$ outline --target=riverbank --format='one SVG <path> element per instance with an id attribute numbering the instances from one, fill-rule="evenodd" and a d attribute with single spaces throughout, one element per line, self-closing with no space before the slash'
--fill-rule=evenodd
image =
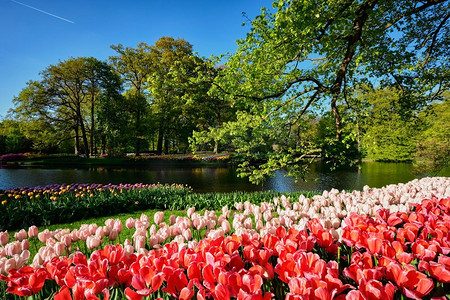
<path id="1" fill-rule="evenodd" d="M 87 158 L 73 155 L 29 155 L 25 154 L 20 156 L 16 155 L 11 159 L 0 160 L 0 166 L 9 167 L 7 166 L 16 167 L 24 166 L 43 167 L 45 166 L 52 167 L 133 167 L 153 165 L 163 162 L 164 164 L 177 165 L 177 163 L 197 165 L 199 166 L 206 165 L 226 165 L 231 163 L 229 152 L 222 152 L 217 154 L 212 152 L 202 152 L 194 154 L 190 153 L 184 154 L 176 154 L 158 155 L 144 154 L 137 156 L 131 154 L 125 157 L 107 157 L 107 156 Z"/>

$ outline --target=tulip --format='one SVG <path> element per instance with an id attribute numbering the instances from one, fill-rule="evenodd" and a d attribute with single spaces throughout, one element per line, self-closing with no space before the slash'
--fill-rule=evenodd
<path id="1" fill-rule="evenodd" d="M 137 251 L 142 248 L 144 248 L 145 244 L 146 241 L 145 236 L 139 236 L 141 235 L 134 237 L 134 247 L 136 250 Z"/>
<path id="2" fill-rule="evenodd" d="M 0 232 L 0 244 L 1 246 L 5 246 L 9 241 L 9 236 L 8 231 L 4 231 L 6 232 Z"/>
<path id="3" fill-rule="evenodd" d="M 231 231 L 231 227 L 229 222 L 227 221 L 229 220 L 224 220 L 221 224 L 222 230 L 223 230 L 225 234 L 227 234 Z"/>
<path id="4" fill-rule="evenodd" d="M 111 241 L 115 241 L 117 239 L 118 235 L 118 230 L 116 229 L 112 229 L 109 235 L 109 240 Z"/>
<path id="5" fill-rule="evenodd" d="M 15 259 L 13 258 L 11 258 L 6 260 L 3 267 L 4 273 L 10 273 L 8 272 L 12 269 L 16 269 L 17 268 Z"/>
<path id="6" fill-rule="evenodd" d="M 33 225 L 34 226 L 30 226 L 28 230 L 28 236 L 31 238 L 37 237 L 38 233 L 38 227 Z"/>
<path id="7" fill-rule="evenodd" d="M 60 242 L 56 242 L 54 246 L 55 252 L 56 255 L 59 256 L 63 255 L 63 254 L 65 251 L 65 246 L 64 244 Z"/>
<path id="8" fill-rule="evenodd" d="M 29 240 L 27 239 L 23 240 L 22 239 L 21 246 L 21 250 L 23 250 L 21 251 L 28 250 L 30 246 Z"/>
<path id="9" fill-rule="evenodd" d="M 171 215 L 169 219 L 169 221 L 171 225 L 175 224 L 176 220 L 176 216 L 175 215 Z"/>
<path id="10" fill-rule="evenodd" d="M 135 219 L 131 217 L 127 219 L 125 224 L 127 225 L 125 226 L 129 229 L 133 228 L 135 225 Z"/>
<path id="11" fill-rule="evenodd" d="M 45 230 L 39 233 L 38 232 L 38 237 L 39 241 L 43 242 L 41 243 L 46 243 L 47 239 L 51 237 L 51 234 L 48 229 L 45 229 Z"/>
<path id="12" fill-rule="evenodd" d="M 123 230 L 123 225 L 120 219 L 116 219 L 114 224 L 113 229 L 118 230 L 116 231 L 120 234 Z"/>
<path id="13" fill-rule="evenodd" d="M 155 224 L 159 225 L 162 221 L 164 217 L 164 212 L 156 212 L 154 215 L 154 220 Z"/>
<path id="14" fill-rule="evenodd" d="M 93 249 L 98 247 L 99 246 L 101 242 L 101 238 L 97 236 L 88 236 L 86 241 L 86 245 L 89 249 Z"/>
<path id="15" fill-rule="evenodd" d="M 16 240 L 21 241 L 27 238 L 27 232 L 23 229 L 19 230 L 21 231 L 15 233 L 14 236 Z"/>
<path id="16" fill-rule="evenodd" d="M 15 242 L 8 243 L 5 247 L 5 252 L 7 256 L 13 256 L 13 255 L 21 253 L 22 249 L 21 248 L 21 243 L 17 241 L 13 241 Z"/>
<path id="17" fill-rule="evenodd" d="M 188 218 L 192 218 L 192 215 L 195 211 L 195 207 L 191 207 L 187 210 L 187 214 Z"/>

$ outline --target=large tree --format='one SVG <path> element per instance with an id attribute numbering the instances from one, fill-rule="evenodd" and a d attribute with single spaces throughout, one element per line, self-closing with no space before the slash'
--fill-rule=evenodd
<path id="1" fill-rule="evenodd" d="M 98 100 L 102 94 L 110 96 L 119 92 L 121 87 L 119 79 L 107 64 L 91 57 L 81 57 L 79 58 L 71 58 L 55 65 L 51 65 L 41 72 L 42 80 L 29 82 L 27 87 L 14 100 L 16 106 L 13 113 L 22 118 L 41 120 L 60 128 L 67 128 L 73 132 L 76 155 L 81 150 L 88 157 L 94 148 L 95 122 L 95 113 Z"/>
<path id="2" fill-rule="evenodd" d="M 127 104 L 122 108 L 129 112 L 131 117 L 132 133 L 132 137 L 134 141 L 134 151 L 137 156 L 141 152 L 142 142 L 145 138 L 144 135 L 148 128 L 148 124 L 145 120 L 149 111 L 149 94 L 147 90 L 148 86 L 147 80 L 154 69 L 154 62 L 150 53 L 152 48 L 145 43 L 139 43 L 136 48 L 126 47 L 120 44 L 111 46 L 111 48 L 117 52 L 117 56 L 108 57 L 114 69 L 121 77 L 125 84 L 127 91 L 125 95 Z"/>
<path id="3" fill-rule="evenodd" d="M 191 81 L 191 78 L 196 76 L 197 67 L 202 63 L 200 59 L 193 55 L 192 45 L 183 39 L 175 39 L 172 37 L 162 37 L 156 41 L 151 50 L 151 53 L 154 64 L 154 69 L 148 78 L 149 90 L 151 94 L 152 102 L 152 109 L 156 123 L 158 135 L 157 144 L 157 153 L 168 152 L 170 143 L 175 143 L 185 139 L 187 144 L 187 136 L 191 135 L 194 128 L 190 127 L 192 114 L 188 114 L 196 104 L 191 102 L 200 99 L 194 95 L 201 86 Z"/>
<path id="4" fill-rule="evenodd" d="M 214 82 L 217 93 L 228 96 L 229 101 L 239 109 L 237 121 L 223 127 L 223 135 L 228 134 L 235 149 L 243 157 L 242 170 L 256 182 L 277 168 L 288 167 L 296 176 L 301 175 L 305 159 L 321 150 L 299 138 L 293 143 L 288 141 L 293 138 L 293 130 L 307 111 L 315 106 L 322 108 L 328 106 L 334 117 L 336 145 L 342 144 L 342 120 L 338 105 L 354 87 L 365 81 L 370 81 L 384 85 L 397 85 L 402 92 L 401 101 L 406 111 L 418 108 L 440 97 L 441 93 L 449 87 L 449 1 L 441 0 L 418 1 L 404 0 L 338 0 L 322 1 L 302 0 L 279 0 L 273 2 L 273 9 L 263 9 L 261 14 L 252 21 L 250 31 L 245 39 L 238 41 L 238 50 L 226 62 L 221 75 Z M 262 143 L 254 143 L 257 139 Z"/>

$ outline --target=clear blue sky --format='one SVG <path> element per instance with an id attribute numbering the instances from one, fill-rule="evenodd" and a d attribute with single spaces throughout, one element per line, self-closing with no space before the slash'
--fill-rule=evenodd
<path id="1" fill-rule="evenodd" d="M 0 0 L 0 118 L 5 116 L 8 110 L 13 107 L 12 100 L 25 86 L 27 81 L 39 79 L 39 72 L 48 66 L 71 57 L 91 56 L 104 60 L 115 53 L 109 46 L 120 44 L 133 47 L 140 42 L 145 42 L 151 45 L 162 36 L 171 36 L 175 38 L 182 38 L 193 44 L 195 51 L 206 57 L 236 50 L 236 39 L 244 38 L 250 27 L 241 25 L 245 20 L 241 13 L 245 11 L 251 20 L 259 14 L 261 6 L 270 7 L 272 1 L 266 0 L 145 0 L 137 1 L 95 0 Z"/>

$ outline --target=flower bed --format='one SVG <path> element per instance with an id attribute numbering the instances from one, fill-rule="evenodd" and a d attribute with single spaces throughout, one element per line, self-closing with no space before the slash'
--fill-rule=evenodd
<path id="1" fill-rule="evenodd" d="M 352 205 L 358 206 L 357 193 L 325 193 L 312 199 L 302 198 L 296 203 L 285 197 L 257 205 L 248 202 L 235 204 L 235 211 L 225 207 L 220 212 L 206 211 L 201 214 L 190 208 L 186 217 L 170 217 L 168 223 L 163 222 L 164 212 L 155 213 L 152 223 L 149 216 L 143 215 L 138 219 L 128 218 L 124 227 L 120 221 L 108 219 L 103 227 L 88 223 L 75 230 L 39 231 L 35 227 L 17 232 L 14 241 L 8 242 L 9 235 L 0 232 L 0 269 L 7 293 L 43 299 L 56 291 L 55 299 L 74 299 L 121 298 L 135 299 L 169 297 L 183 299 L 198 298 L 231 299 L 404 299 L 444 299 L 450 288 L 450 198 L 436 197 L 419 201 L 408 198 L 407 202 L 397 201 L 391 186 L 384 189 L 366 189 L 358 195 L 393 195 L 388 206 L 377 210 L 373 216 L 352 211 Z M 397 190 L 414 187 L 416 195 L 427 191 L 437 194 L 448 189 L 448 178 L 422 179 L 410 185 L 398 185 Z M 319 216 L 304 217 L 307 202 L 310 209 L 323 207 L 321 201 L 334 195 L 348 205 L 339 207 L 344 214 L 332 216 L 330 210 L 317 209 Z M 29 243 L 27 238 L 38 239 L 47 244 L 38 251 L 31 264 L 27 265 Z M 133 236 L 122 244 L 104 245 L 116 240 L 127 229 L 133 231 Z M 345 194 L 351 199 L 347 203 L 341 194 Z M 337 208 L 340 201 L 334 200 L 332 206 Z"/>
<path id="2" fill-rule="evenodd" d="M 42 187 L 8 189 L 4 191 L 0 190 L 0 215 L 9 217 L 0 219 L 0 230 L 21 228 L 33 225 L 46 225 L 79 220 L 84 218 L 109 215 L 124 212 L 128 212 L 145 208 L 157 208 L 161 209 L 160 204 L 165 203 L 165 199 L 171 199 L 182 198 L 191 192 L 191 188 L 181 185 L 141 184 L 124 184 L 116 185 L 110 184 L 106 185 L 98 184 L 65 184 L 61 185 L 50 185 Z"/>

